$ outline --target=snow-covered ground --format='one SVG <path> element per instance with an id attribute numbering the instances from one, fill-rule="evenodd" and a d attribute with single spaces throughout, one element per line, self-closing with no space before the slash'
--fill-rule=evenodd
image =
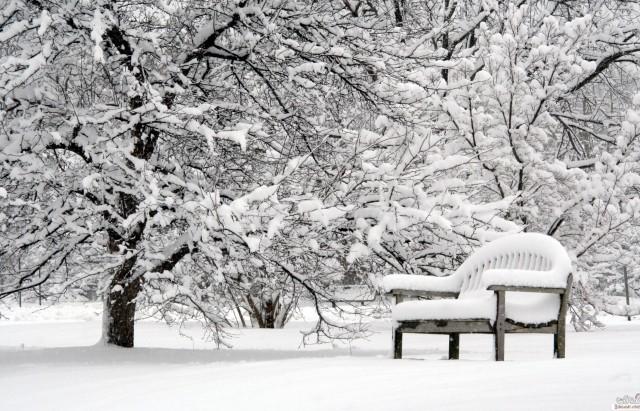
<path id="1" fill-rule="evenodd" d="M 94 346 L 100 334 L 99 305 L 66 304 L 27 316 L 32 307 L 7 314 L 11 319 L 0 321 L 0 410 L 392 410 L 610 410 L 617 397 L 634 396 L 640 389 L 640 318 L 628 323 L 624 318 L 607 318 L 607 329 L 585 333 L 568 333 L 567 360 L 552 360 L 552 337 L 548 335 L 507 335 L 507 361 L 500 363 L 491 361 L 492 340 L 490 336 L 461 336 L 461 361 L 446 361 L 446 336 L 405 335 L 405 360 L 389 359 L 390 323 L 384 319 L 372 323 L 374 334 L 367 340 L 344 345 L 300 346 L 300 331 L 310 326 L 308 322 L 294 321 L 284 330 L 239 329 L 232 340 L 233 349 L 216 350 L 212 344 L 200 340 L 201 331 L 196 323 L 184 326 L 181 332 L 194 338 L 183 337 L 174 329 L 154 321 L 141 321 L 137 324 L 136 349 L 119 349 Z"/>

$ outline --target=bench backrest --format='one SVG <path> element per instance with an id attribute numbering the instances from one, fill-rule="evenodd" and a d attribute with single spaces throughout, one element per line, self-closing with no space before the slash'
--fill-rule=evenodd
<path id="1" fill-rule="evenodd" d="M 482 280 L 482 273 L 489 269 L 511 269 L 545 271 L 554 270 L 568 275 L 571 270 L 571 261 L 564 247 L 552 237 L 539 233 L 520 233 L 499 238 L 490 242 L 472 253 L 453 275 L 460 276 L 461 285 L 460 292 L 461 297 L 468 293 L 473 293 L 485 290 Z"/>

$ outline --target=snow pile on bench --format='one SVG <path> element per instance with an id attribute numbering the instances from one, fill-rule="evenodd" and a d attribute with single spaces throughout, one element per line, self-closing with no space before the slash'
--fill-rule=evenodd
<path id="1" fill-rule="evenodd" d="M 567 285 L 567 278 L 571 271 L 571 261 L 565 249 L 558 241 L 547 235 L 538 233 L 521 233 L 503 237 L 490 242 L 472 253 L 467 259 L 452 275 L 445 277 L 400 274 L 387 276 L 383 280 L 383 287 L 386 292 L 418 291 L 459 293 L 458 298 L 453 300 L 434 300 L 408 301 L 397 304 L 393 310 L 393 319 L 397 321 L 428 320 L 479 319 L 487 319 L 493 322 L 496 317 L 496 300 L 494 292 L 487 288 L 493 285 L 517 287 L 560 288 L 564 289 Z M 543 324 L 557 320 L 560 307 L 560 298 L 558 294 L 522 292 L 508 291 L 506 295 L 505 304 L 506 318 L 518 323 L 529 324 Z"/>
<path id="2" fill-rule="evenodd" d="M 396 321 L 441 320 L 462 320 L 485 319 L 493 323 L 496 317 L 496 300 L 493 291 L 456 299 L 422 300 L 407 301 L 396 305 L 393 310 L 392 318 Z M 560 304 L 560 300 L 557 295 L 551 294 L 511 292 L 506 294 L 505 302 L 506 318 L 514 322 L 526 324 L 545 324 L 557 319 Z"/>
<path id="3" fill-rule="evenodd" d="M 459 292 L 461 283 L 461 278 L 458 276 L 449 276 L 441 277 L 403 274 L 397 274 L 384 277 L 382 285 L 385 292 L 389 292 L 394 289 L 398 290 L 400 289 L 405 290 L 418 291 L 425 290 L 439 292 Z"/>
<path id="4" fill-rule="evenodd" d="M 497 285 L 521 287 L 563 288 L 565 288 L 567 279 L 568 272 L 564 270 L 560 270 L 556 269 L 547 271 L 524 270 L 512 269 L 492 269 L 484 271 L 483 276 L 483 280 L 487 287 L 491 285 Z"/>

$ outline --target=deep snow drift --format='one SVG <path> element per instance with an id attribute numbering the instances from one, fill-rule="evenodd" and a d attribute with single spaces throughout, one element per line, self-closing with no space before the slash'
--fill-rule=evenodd
<path id="1" fill-rule="evenodd" d="M 390 360 L 390 323 L 386 320 L 374 321 L 372 338 L 345 344 L 300 347 L 300 331 L 311 325 L 301 320 L 293 322 L 284 330 L 245 329 L 235 332 L 232 349 L 216 350 L 212 344 L 201 341 L 202 332 L 197 324 L 188 324 L 181 329 L 190 339 L 179 335 L 178 330 L 154 321 L 137 322 L 136 349 L 119 349 L 94 346 L 100 333 L 99 305 L 67 304 L 28 316 L 21 312 L 11 314 L 12 320 L 0 321 L 0 410 L 373 410 L 602 410 L 611 409 L 617 397 L 634 396 L 640 389 L 640 319 L 629 323 L 619 318 L 607 318 L 607 329 L 585 333 L 570 332 L 567 337 L 567 360 L 552 360 L 552 337 L 548 335 L 507 335 L 506 362 L 492 362 L 492 340 L 490 336 L 461 336 L 461 361 L 445 361 L 447 344 L 444 336 L 409 335 L 405 337 L 406 360 Z"/>

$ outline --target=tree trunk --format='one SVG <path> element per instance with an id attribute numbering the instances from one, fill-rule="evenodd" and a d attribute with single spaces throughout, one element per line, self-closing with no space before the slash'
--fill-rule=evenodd
<path id="1" fill-rule="evenodd" d="M 264 305 L 264 328 L 268 328 L 271 329 L 275 328 L 276 311 L 277 303 L 271 300 L 267 300 Z"/>
<path id="2" fill-rule="evenodd" d="M 259 328 L 275 329 L 284 327 L 288 318 L 287 312 L 292 308 L 291 305 L 282 305 L 281 301 L 279 296 L 274 299 L 265 297 L 256 302 L 251 295 L 247 295 L 245 299 L 248 305 L 251 318 L 253 323 L 258 325 Z"/>
<path id="3" fill-rule="evenodd" d="M 103 341 L 107 344 L 112 344 L 117 346 L 130 348 L 134 346 L 134 322 L 136 307 L 136 298 L 141 288 L 141 278 L 130 280 L 137 257 L 134 256 L 126 260 L 114 276 L 110 284 L 104 304 L 104 315 Z"/>

